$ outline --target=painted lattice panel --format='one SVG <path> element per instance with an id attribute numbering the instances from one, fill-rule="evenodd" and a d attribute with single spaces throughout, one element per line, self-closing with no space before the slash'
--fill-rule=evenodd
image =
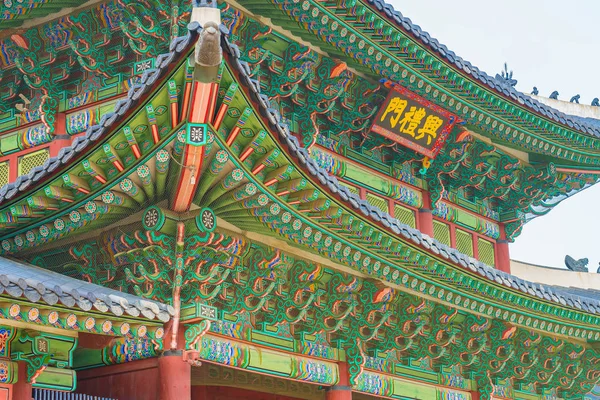
<path id="1" fill-rule="evenodd" d="M 341 185 L 344 186 L 349 189 L 350 192 L 355 194 L 358 195 L 359 195 L 359 190 L 355 187 L 348 184 L 344 182 L 340 182 Z"/>
<path id="2" fill-rule="evenodd" d="M 433 223 L 434 238 L 440 242 L 448 246 L 451 246 L 450 228 L 447 224 L 434 220 Z"/>
<path id="3" fill-rule="evenodd" d="M 479 260 L 484 263 L 493 267 L 495 258 L 494 245 L 493 243 L 482 238 L 478 238 L 478 250 Z"/>
<path id="4" fill-rule="evenodd" d="M 0 188 L 8 183 L 9 183 L 9 162 L 2 162 L 4 163 L 0 163 Z"/>
<path id="5" fill-rule="evenodd" d="M 388 213 L 389 209 L 388 202 L 387 200 L 378 196 L 371 194 L 367 194 L 366 199 L 369 204 L 378 208 L 383 212 Z"/>
<path id="6" fill-rule="evenodd" d="M 18 169 L 18 174 L 19 176 L 28 174 L 34 167 L 43 165 L 45 161 L 49 159 L 49 151 L 46 149 L 39 151 L 22 156 L 19 160 Z"/>
<path id="7" fill-rule="evenodd" d="M 456 232 L 456 249 L 463 253 L 473 257 L 473 243 L 472 236 L 470 233 L 457 229 Z"/>
<path id="8" fill-rule="evenodd" d="M 394 207 L 394 217 L 403 223 L 411 227 L 416 228 L 416 219 L 414 211 L 405 207 L 395 204 Z"/>

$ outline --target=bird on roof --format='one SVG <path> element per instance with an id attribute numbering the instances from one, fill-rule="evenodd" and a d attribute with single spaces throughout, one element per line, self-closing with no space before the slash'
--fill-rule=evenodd
<path id="1" fill-rule="evenodd" d="M 567 255 L 566 254 L 565 260 L 565 264 L 568 269 L 572 271 L 579 272 L 588 272 L 588 268 L 587 267 L 589 260 L 586 258 L 580 259 L 576 261 L 571 256 Z"/>
<path id="2" fill-rule="evenodd" d="M 578 104 L 579 104 L 580 95 L 578 94 L 574 96 L 570 99 L 571 104 L 572 103 L 574 102 Z"/>
<path id="3" fill-rule="evenodd" d="M 533 95 L 538 95 L 539 93 L 538 89 L 536 89 L 538 88 L 534 86 L 533 89 L 534 90 L 530 93 Z"/>
<path id="4" fill-rule="evenodd" d="M 592 101 L 591 105 L 593 106 L 600 107 L 600 100 L 598 98 L 594 98 Z"/>
<path id="5" fill-rule="evenodd" d="M 552 92 L 549 98 L 552 99 L 558 99 L 559 92 L 555 90 L 555 91 Z"/>

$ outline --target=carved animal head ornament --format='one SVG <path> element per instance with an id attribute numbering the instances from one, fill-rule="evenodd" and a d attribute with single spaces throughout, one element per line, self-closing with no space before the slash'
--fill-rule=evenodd
<path id="1" fill-rule="evenodd" d="M 195 54 L 195 62 L 200 66 L 211 67 L 220 66 L 222 59 L 222 50 L 220 44 L 220 30 L 218 24 L 212 21 L 210 21 L 204 24 L 203 29 L 196 45 Z"/>

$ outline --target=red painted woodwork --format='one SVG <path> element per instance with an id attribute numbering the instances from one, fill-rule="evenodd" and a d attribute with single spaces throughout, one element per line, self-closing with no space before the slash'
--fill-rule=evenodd
<path id="1" fill-rule="evenodd" d="M 10 388 L 9 385 L 0 385 L 0 400 L 11 400 Z"/>
<path id="2" fill-rule="evenodd" d="M 338 364 L 339 374 L 339 381 L 336 385 L 332 387 L 327 389 L 326 394 L 326 400 L 352 400 L 352 393 L 350 383 L 350 378 L 348 370 L 348 364 L 343 362 Z"/>
<path id="3" fill-rule="evenodd" d="M 192 400 L 300 400 L 296 398 L 274 394 L 254 391 L 250 390 L 231 387 L 207 386 L 192 386 Z"/>
<path id="4" fill-rule="evenodd" d="M 191 365 L 183 360 L 181 352 L 174 352 L 174 355 L 164 355 L 160 357 L 158 361 L 159 367 L 159 400 L 191 400 Z"/>
<path id="5" fill-rule="evenodd" d="M 350 390 L 331 390 L 326 392 L 326 400 L 352 400 L 352 391 Z"/>
<path id="6" fill-rule="evenodd" d="M 83 393 L 91 395 L 108 397 L 123 400 L 160 400 L 158 396 L 158 386 L 159 378 L 158 359 L 146 359 L 122 364 L 91 369 L 89 370 L 78 371 L 77 393 Z"/>
<path id="7" fill-rule="evenodd" d="M 11 400 L 32 400 L 32 384 L 27 382 L 27 364 L 22 361 L 18 361 L 18 379 L 17 383 L 13 384 Z"/>
<path id="8" fill-rule="evenodd" d="M 505 272 L 510 273 L 510 262 L 509 243 L 506 238 L 505 229 L 505 225 L 501 223 L 500 228 L 500 238 L 497 242 L 495 256 L 496 260 L 496 267 L 497 269 Z"/>
<path id="9" fill-rule="evenodd" d="M 418 222 L 418 229 L 423 233 L 433 238 L 434 234 L 432 210 L 430 196 L 428 192 L 423 191 L 422 194 L 423 204 L 422 208 L 418 210 L 417 214 Z"/>

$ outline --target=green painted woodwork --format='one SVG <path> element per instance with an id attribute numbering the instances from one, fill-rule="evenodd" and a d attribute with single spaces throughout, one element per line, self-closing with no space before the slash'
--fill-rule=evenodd
<path id="1" fill-rule="evenodd" d="M 350 180 L 359 183 L 364 187 L 371 188 L 381 193 L 387 194 L 390 190 L 389 186 L 390 184 L 389 180 L 376 176 L 371 175 L 351 164 L 348 164 L 346 167 L 344 176 Z"/>
<path id="2" fill-rule="evenodd" d="M 437 256 L 363 217 L 301 170 L 260 117 L 227 64 L 221 77 L 217 109 L 227 101 L 228 111 L 218 131 L 210 127 L 204 149 L 204 166 L 194 201 L 197 211 L 169 216 L 162 207 L 148 207 L 162 202 L 178 177 L 184 124 L 171 128 L 169 112 L 172 92 L 168 80 L 181 87 L 189 70 L 183 59 L 149 97 L 153 113 L 143 104 L 99 143 L 84 159 L 10 204 L 14 211 L 0 210 L 3 253 L 29 260 L 44 267 L 157 300 L 174 301 L 175 287 L 184 306 L 187 343 L 200 359 L 296 379 L 304 376 L 272 348 L 292 350 L 321 362 L 348 360 L 353 387 L 373 394 L 378 382 L 386 382 L 383 389 L 399 396 L 442 396 L 438 389 L 406 382 L 406 378 L 438 384 L 448 372 L 478 389 L 487 400 L 498 387 L 527 386 L 542 394 L 545 388 L 559 388 L 560 396 L 574 398 L 591 389 L 599 378 L 581 372 L 599 359 L 593 344 L 600 339 L 599 320 L 594 315 L 530 296 L 494 283 Z M 463 142 L 455 138 L 428 172 L 450 176 L 456 171 L 442 170 L 458 158 L 465 183 L 475 159 L 485 164 L 502 153 L 471 138 Z M 117 351 L 124 347 L 136 347 L 141 341 L 124 338 L 97 352 L 82 351 L 81 368 L 121 362 L 157 354 L 147 339 L 144 354 Z M 312 88 L 326 101 L 342 103 L 344 82 L 331 75 L 333 61 L 309 54 L 308 61 L 326 66 Z M 8 302 L 2 306 L 3 318 L 26 319 L 29 313 L 22 308 L 11 314 Z M 272 54 L 292 50 L 280 39 L 265 45 Z M 553 178 L 552 172 L 519 163 L 518 170 Z M 271 357 L 261 359 L 248 343 L 269 345 Z M 159 144 L 152 143 L 148 128 L 155 118 L 161 134 Z M 185 243 L 179 243 L 172 225 L 185 226 Z M 225 141 L 242 120 L 243 128 L 230 146 Z M 444 182 L 428 180 L 427 184 L 442 196 Z M 324 115 L 336 107 L 317 109 L 321 121 L 337 121 Z M 143 154 L 135 159 L 130 148 L 138 142 Z M 294 120 L 283 110 L 294 126 L 307 121 L 304 114 Z M 122 172 L 110 165 L 118 157 L 125 164 Z M 300 92 L 306 88 L 292 81 L 286 87 Z M 314 261 L 314 254 L 328 259 L 328 266 Z M 288 74 L 302 78 L 306 70 L 299 69 Z M 135 37 L 131 23 L 126 29 L 130 41 Z M 296 98 L 300 106 L 316 97 Z M 101 235 L 80 236 L 100 228 Z M 275 61 L 274 68 L 293 68 Z M 35 362 L 42 365 L 51 361 L 38 357 Z M 135 337 L 142 329 L 140 325 L 131 331 Z M 157 210 L 155 218 L 142 210 Z M 206 313 L 198 308 L 207 305 Z"/>
<path id="3" fill-rule="evenodd" d="M 76 346 L 77 342 L 76 338 L 54 335 L 43 332 L 29 332 L 22 330 L 18 336 L 17 340 L 13 341 L 13 345 L 11 351 L 11 356 L 17 359 L 28 358 L 34 356 L 45 355 L 49 355 L 48 365 L 60 368 L 71 368 L 73 352 Z"/>
<path id="4" fill-rule="evenodd" d="M 75 391 L 77 383 L 76 371 L 50 367 L 46 367 L 35 380 L 33 387 L 46 389 L 50 389 L 64 391 Z"/>
<path id="5" fill-rule="evenodd" d="M 421 186 L 421 177 L 425 180 L 435 205 L 445 198 L 488 217 L 499 215 L 506 216 L 508 237 L 512 239 L 518 235 L 523 223 L 549 210 L 558 203 L 549 200 L 597 182 L 596 175 L 579 176 L 556 174 L 552 163 L 564 163 L 557 154 L 537 158 L 533 166 L 511 156 L 493 145 L 475 139 L 455 144 L 449 143 L 423 176 L 415 177 L 423 157 L 414 152 L 369 131 L 372 116 L 388 90 L 381 85 L 373 85 L 366 79 L 345 69 L 345 65 L 325 59 L 311 49 L 288 40 L 256 21 L 238 13 L 232 8 L 226 8 L 224 21 L 235 28 L 233 38 L 242 51 L 242 58 L 249 63 L 254 77 L 260 80 L 262 89 L 276 109 L 284 116 L 292 131 L 303 137 L 304 144 L 310 147 L 315 143 L 352 159 L 363 165 L 401 179 L 413 185 Z M 394 80 L 452 112 L 459 112 L 460 118 L 477 119 L 476 111 L 456 100 L 407 74 L 394 70 Z M 320 11 L 323 5 L 308 3 L 289 5 L 315 24 L 334 24 L 324 29 L 333 31 L 331 35 L 339 38 L 340 32 L 350 32 L 352 23 L 341 21 L 343 14 L 329 16 L 330 9 Z M 389 184 L 373 174 L 361 172 L 351 164 L 342 162 L 321 166 L 366 187 L 387 193 Z M 479 118 L 479 125 L 469 125 L 469 129 L 490 136 L 499 122 L 493 122 Z M 374 81 L 390 72 L 389 68 L 379 70 L 365 69 L 364 62 L 351 66 L 369 73 Z M 363 27 L 356 27 L 356 40 L 345 44 L 353 47 L 367 39 L 372 32 L 360 33 Z M 364 52 L 363 47 L 352 52 L 347 48 L 342 59 L 349 60 Z M 298 36 L 315 41 L 305 32 L 306 24 L 292 29 Z M 265 12 L 270 6 L 251 1 L 249 7 Z M 527 144 L 512 146 L 535 154 L 541 150 L 537 147 L 527 148 Z M 320 43 L 323 38 L 319 36 L 319 44 L 331 48 L 332 38 Z M 407 172 L 396 172 L 389 164 L 406 165 L 400 169 Z M 475 229 L 475 222 L 472 218 L 464 225 Z M 276 17 L 274 24 L 282 23 L 287 17 Z M 339 85 L 343 85 L 344 93 L 336 92 Z M 305 104 L 317 104 L 314 110 Z M 456 131 L 450 142 L 459 136 Z M 472 206 L 472 200 L 481 205 Z M 522 213 L 515 216 L 515 209 Z M 315 15 L 323 15 L 323 20 Z M 506 144 L 502 138 L 499 143 Z"/>
<path id="6" fill-rule="evenodd" d="M 273 23 L 291 28 L 292 33 L 323 48 L 331 54 L 345 60 L 360 71 L 390 78 L 415 92 L 427 94 L 431 97 L 441 95 L 442 101 L 465 116 L 469 124 L 486 129 L 491 134 L 504 140 L 511 139 L 521 147 L 570 160 L 592 164 L 600 162 L 595 154 L 600 145 L 597 139 L 563 126 L 531 112 L 515 102 L 466 77 L 429 49 L 424 47 L 396 26 L 391 24 L 376 11 L 360 0 L 355 7 L 340 7 L 336 1 L 319 2 L 315 1 L 292 3 L 285 0 L 274 0 L 267 3 L 256 0 L 251 0 L 244 6 L 258 14 L 270 13 Z M 296 26 L 289 23 L 290 19 L 299 22 Z"/>

